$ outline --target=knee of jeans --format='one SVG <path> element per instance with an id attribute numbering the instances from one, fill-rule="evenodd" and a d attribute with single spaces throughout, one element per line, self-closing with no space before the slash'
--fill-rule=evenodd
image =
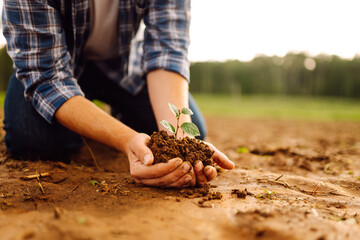
<path id="1" fill-rule="evenodd" d="M 10 140 L 7 133 L 4 138 L 4 141 L 7 151 L 12 154 L 16 153 L 16 149 L 14 149 L 12 144 L 11 142 L 11 138 Z"/>
<path id="2" fill-rule="evenodd" d="M 204 140 L 206 138 L 207 134 L 207 129 L 205 124 L 199 124 L 198 128 L 200 133 L 200 136 L 195 137 L 200 140 Z"/>
<path id="3" fill-rule="evenodd" d="M 63 153 L 72 152 L 77 150 L 81 148 L 84 144 L 81 137 L 79 136 L 70 140 L 62 142 L 56 140 L 52 141 L 48 139 L 46 143 L 40 141 L 35 137 L 32 139 L 17 133 L 6 132 L 4 139 L 4 142 L 8 152 L 13 155 L 36 154 L 45 154 L 52 155 L 50 154 L 58 155 L 59 153 Z"/>
<path id="4" fill-rule="evenodd" d="M 196 138 L 202 140 L 204 140 L 206 138 L 207 134 L 207 129 L 205 120 L 201 114 L 200 112 L 196 112 L 198 113 L 191 116 L 191 118 L 192 122 L 198 127 L 200 134 L 201 135 L 196 137 Z"/>

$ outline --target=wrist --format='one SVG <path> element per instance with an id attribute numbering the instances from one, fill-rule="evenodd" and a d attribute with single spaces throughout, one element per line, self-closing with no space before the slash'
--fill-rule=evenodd
<path id="1" fill-rule="evenodd" d="M 122 152 L 127 156 L 129 155 L 130 151 L 130 145 L 132 140 L 138 133 L 135 131 L 131 129 L 129 129 L 129 131 L 124 134 L 120 135 L 117 136 L 118 139 L 115 142 L 114 148 Z"/>

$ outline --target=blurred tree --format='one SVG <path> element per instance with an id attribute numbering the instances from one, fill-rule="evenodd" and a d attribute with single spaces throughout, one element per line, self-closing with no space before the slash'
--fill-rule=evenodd
<path id="1" fill-rule="evenodd" d="M 347 60 L 334 56 L 320 55 L 312 59 L 304 53 L 289 53 L 283 57 L 275 56 L 271 57 L 261 55 L 256 57 L 250 62 L 231 61 L 223 62 L 211 62 L 193 63 L 190 68 L 191 74 L 191 88 L 192 92 L 203 93 L 218 93 L 235 95 L 248 94 L 298 95 L 313 96 L 332 96 L 339 97 L 360 98 L 360 56 L 356 57 L 352 60 Z"/>
<path id="2" fill-rule="evenodd" d="M 4 47 L 0 49 L 0 91 L 6 91 L 7 89 L 8 83 L 11 76 L 13 72 L 12 64 L 13 65 L 11 58 L 8 55 L 6 49 L 6 47 Z"/>

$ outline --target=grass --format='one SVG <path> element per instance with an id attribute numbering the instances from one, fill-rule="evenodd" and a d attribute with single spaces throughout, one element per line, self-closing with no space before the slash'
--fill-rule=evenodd
<path id="1" fill-rule="evenodd" d="M 290 119 L 318 120 L 323 121 L 360 121 L 360 100 L 356 100 L 336 98 L 315 98 L 305 97 L 265 96 L 258 96 L 254 95 L 244 96 L 216 95 L 209 95 L 193 94 L 200 108 L 205 115 L 218 116 L 230 116 L 248 118 L 267 118 Z M 0 92 L 0 107 L 2 108 L 4 104 L 5 92 Z M 103 107 L 105 104 L 99 101 L 94 101 L 99 107 Z"/>
<path id="2" fill-rule="evenodd" d="M 6 92 L 0 92 L 0 106 L 2 109 L 4 105 L 4 101 Z"/>
<path id="3" fill-rule="evenodd" d="M 302 97 L 270 96 L 240 96 L 218 95 L 207 95 L 195 94 L 194 96 L 201 110 L 203 111 L 204 115 L 219 116 L 229 116 L 249 118 L 266 118 L 289 119 L 313 120 L 328 121 L 360 121 L 360 100 L 342 99 L 336 98 Z"/>

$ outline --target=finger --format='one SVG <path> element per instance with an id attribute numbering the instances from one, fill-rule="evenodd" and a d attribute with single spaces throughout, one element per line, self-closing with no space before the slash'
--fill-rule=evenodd
<path id="1" fill-rule="evenodd" d="M 196 174 L 196 180 L 197 184 L 201 184 L 199 185 L 206 183 L 208 181 L 206 176 L 205 175 L 203 171 L 204 167 L 202 162 L 201 161 L 197 161 L 194 166 L 195 176 Z"/>
<path id="2" fill-rule="evenodd" d="M 177 181 L 171 184 L 166 186 L 168 188 L 182 188 L 190 186 L 195 186 L 196 180 L 195 176 L 194 176 L 191 172 L 186 174 Z"/>
<path id="3" fill-rule="evenodd" d="M 177 181 L 190 171 L 191 167 L 190 163 L 186 162 L 185 162 L 175 170 L 172 172 L 164 176 L 159 178 L 149 179 L 142 179 L 141 182 L 146 185 L 151 186 L 155 186 L 159 187 L 169 185 L 176 182 Z"/>
<path id="4" fill-rule="evenodd" d="M 217 172 L 215 168 L 211 166 L 206 166 L 204 169 L 204 171 L 207 181 L 211 181 L 216 178 L 217 174 Z"/>
<path id="5" fill-rule="evenodd" d="M 139 134 L 133 138 L 132 141 L 131 146 L 131 150 L 143 164 L 148 166 L 152 164 L 154 160 L 154 157 L 152 152 L 147 146 L 147 144 L 150 139 L 150 138 L 148 135 L 144 134 Z"/>
<path id="6" fill-rule="evenodd" d="M 176 169 L 181 165 L 183 161 L 179 158 L 175 158 L 170 160 L 166 163 L 160 163 L 153 165 L 147 166 L 143 164 L 139 161 L 133 161 L 131 162 L 132 166 L 130 168 L 130 172 L 133 177 L 139 179 L 148 179 L 159 178 L 164 176 L 172 172 Z"/>
<path id="7" fill-rule="evenodd" d="M 190 171 L 190 173 L 192 177 L 192 179 L 190 181 L 188 186 L 192 186 L 192 187 L 196 185 L 196 176 L 193 166 Z"/>
<path id="8" fill-rule="evenodd" d="M 221 167 L 225 169 L 234 169 L 235 165 L 234 162 L 233 162 L 227 158 L 227 156 L 221 152 L 213 145 L 205 142 L 214 152 L 213 156 L 212 157 L 215 162 Z"/>

